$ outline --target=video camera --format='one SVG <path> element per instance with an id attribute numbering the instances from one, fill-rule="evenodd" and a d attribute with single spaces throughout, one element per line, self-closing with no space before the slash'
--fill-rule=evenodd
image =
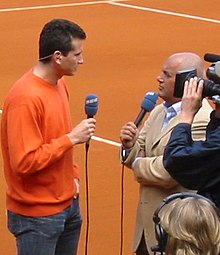
<path id="1" fill-rule="evenodd" d="M 204 97 L 208 97 L 212 98 L 214 96 L 220 96 L 220 55 L 213 54 L 209 53 L 207 53 L 203 56 L 205 61 L 213 63 L 207 70 L 206 73 L 208 80 L 198 77 L 198 84 L 201 79 L 204 81 L 203 96 Z M 196 69 L 186 69 L 188 70 L 179 71 L 177 72 L 176 77 L 174 89 L 174 96 L 180 98 L 182 98 L 183 94 L 185 81 L 196 76 L 197 76 L 197 74 Z"/>

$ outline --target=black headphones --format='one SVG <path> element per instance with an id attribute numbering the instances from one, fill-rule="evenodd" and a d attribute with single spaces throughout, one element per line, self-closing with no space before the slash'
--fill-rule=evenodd
<path id="1" fill-rule="evenodd" d="M 162 203 L 159 206 L 155 211 L 153 215 L 153 221 L 155 225 L 155 236 L 158 243 L 158 244 L 151 247 L 151 251 L 155 254 L 160 251 L 161 255 L 165 253 L 167 241 L 168 239 L 168 235 L 161 225 L 160 222 L 160 218 L 158 215 L 161 210 L 164 206 L 168 204 L 172 201 L 178 199 L 183 199 L 188 197 L 192 197 L 200 199 L 204 199 L 210 203 L 216 210 L 218 213 L 218 211 L 215 205 L 212 201 L 205 197 L 201 195 L 195 193 L 189 192 L 183 192 L 179 193 L 176 193 L 169 196 L 163 199 Z"/>

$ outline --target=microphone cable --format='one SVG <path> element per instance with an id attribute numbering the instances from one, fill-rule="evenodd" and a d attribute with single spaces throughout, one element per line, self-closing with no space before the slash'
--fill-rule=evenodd
<path id="1" fill-rule="evenodd" d="M 124 163 L 122 163 L 121 180 L 121 204 L 120 202 L 121 206 L 120 221 L 120 253 L 118 254 L 122 255 L 123 253 L 124 236 L 123 234 L 124 222 L 124 174 L 125 170 L 124 172 L 125 167 Z"/>
<path id="2" fill-rule="evenodd" d="M 125 166 L 125 162 L 130 152 L 130 149 L 126 151 L 126 149 L 122 147 L 121 150 L 122 165 L 121 178 L 121 203 L 120 226 L 120 255 L 124 254 L 123 253 L 124 237 L 123 233 L 124 223 L 124 178 L 125 172 L 124 170 Z M 136 119 L 134 122 L 134 123 L 138 128 L 141 123 L 146 113 L 151 111 L 155 106 L 156 102 L 158 98 L 158 94 L 154 92 L 147 92 L 141 105 L 141 110 Z"/>
<path id="3" fill-rule="evenodd" d="M 88 249 L 89 233 L 90 216 L 89 215 L 89 187 L 88 168 L 88 158 L 89 144 L 91 137 L 90 138 L 85 144 L 86 155 L 85 156 L 85 182 L 86 192 L 85 196 L 86 202 L 86 228 L 85 247 L 85 255 L 89 254 L 88 253 Z M 97 112 L 98 108 L 98 104 L 99 100 L 97 96 L 94 94 L 90 94 L 86 97 L 85 102 L 85 112 L 87 116 L 87 119 L 92 118 L 94 117 Z"/>
<path id="4" fill-rule="evenodd" d="M 89 186 L 88 169 L 88 156 L 89 146 L 89 142 L 86 142 L 85 145 L 85 152 L 86 150 L 85 159 L 85 181 L 86 193 L 85 197 L 86 203 L 86 228 L 85 245 L 85 255 L 89 254 L 88 253 L 88 248 L 89 232 L 89 226 L 90 222 L 89 211 Z"/>
<path id="5" fill-rule="evenodd" d="M 85 238 L 85 255 L 88 255 L 88 251 L 89 231 L 90 224 L 89 205 L 89 187 L 88 168 L 88 158 L 89 144 L 88 141 L 85 145 L 85 152 L 86 150 L 85 159 L 85 182 L 86 192 L 85 196 L 86 202 L 86 225 L 85 229 L 86 233 Z M 124 237 L 123 233 L 124 225 L 124 181 L 125 171 L 125 167 L 124 163 L 122 163 L 121 180 L 121 196 L 120 219 L 120 250 L 119 254 L 122 255 L 123 253 Z"/>

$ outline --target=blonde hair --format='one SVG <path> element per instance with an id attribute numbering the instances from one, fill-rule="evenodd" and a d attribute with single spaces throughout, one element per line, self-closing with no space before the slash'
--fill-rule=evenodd
<path id="1" fill-rule="evenodd" d="M 163 210 L 161 210 L 160 217 L 161 224 L 164 229 L 168 235 L 168 239 L 166 247 L 166 255 L 215 255 L 219 254 L 220 250 L 220 224 L 218 215 L 217 210 L 210 202 L 204 199 L 192 197 L 187 198 L 175 200 L 165 206 Z"/>

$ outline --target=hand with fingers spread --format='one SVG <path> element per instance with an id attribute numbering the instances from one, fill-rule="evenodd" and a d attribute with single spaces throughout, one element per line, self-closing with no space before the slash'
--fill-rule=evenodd
<path id="1" fill-rule="evenodd" d="M 129 149 L 133 146 L 137 138 L 138 129 L 134 123 L 132 122 L 127 122 L 122 128 L 120 132 L 120 139 L 122 144 L 124 148 Z"/>
<path id="2" fill-rule="evenodd" d="M 93 118 L 87 118 L 89 119 L 85 119 L 78 124 L 78 125 L 74 127 L 70 133 L 68 134 L 67 135 L 73 144 L 73 145 L 82 143 L 86 142 L 94 135 L 95 129 L 96 120 Z"/>
<path id="3" fill-rule="evenodd" d="M 203 84 L 204 84 L 203 80 L 200 80 L 198 85 L 197 86 L 198 80 L 198 79 L 199 78 L 196 77 L 192 78 L 188 81 L 185 82 L 183 98 L 182 99 L 182 107 L 181 118 L 181 122 L 185 122 L 191 124 L 195 115 L 198 111 L 202 104 L 202 100 Z"/>

